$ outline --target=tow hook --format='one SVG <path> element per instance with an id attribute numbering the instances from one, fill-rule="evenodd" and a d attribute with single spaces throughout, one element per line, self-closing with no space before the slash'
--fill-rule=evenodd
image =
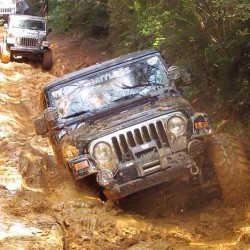
<path id="1" fill-rule="evenodd" d="M 199 171 L 199 169 L 196 164 L 195 162 L 191 162 L 193 163 L 188 163 L 190 164 L 186 167 L 190 169 L 190 174 L 193 175 L 198 175 Z"/>

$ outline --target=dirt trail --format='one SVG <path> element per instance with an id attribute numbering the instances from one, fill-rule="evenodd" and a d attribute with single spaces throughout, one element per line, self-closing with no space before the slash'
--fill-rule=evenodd
<path id="1" fill-rule="evenodd" d="M 163 249 L 233 249 L 238 250 L 250 249 L 250 208 L 248 202 L 232 206 L 225 204 L 220 200 L 215 200 L 211 203 L 199 206 L 189 211 L 181 210 L 168 210 L 160 217 L 123 211 L 112 203 L 103 203 L 84 186 L 76 185 L 66 170 L 56 165 L 51 148 L 47 139 L 35 135 L 32 121 L 39 112 L 38 101 L 38 93 L 42 86 L 49 81 L 64 74 L 80 68 L 110 58 L 106 48 L 98 40 L 83 40 L 79 35 L 51 34 L 55 61 L 51 72 L 42 71 L 41 66 L 35 62 L 24 62 L 18 61 L 0 65 L 0 188 L 0 250 L 25 249 L 105 249 L 109 250 L 116 249 L 144 250 Z M 153 208 L 156 204 L 147 204 Z"/>

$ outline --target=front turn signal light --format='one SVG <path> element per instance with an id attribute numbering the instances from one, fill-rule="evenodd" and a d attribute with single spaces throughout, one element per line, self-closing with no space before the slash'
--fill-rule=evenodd
<path id="1" fill-rule="evenodd" d="M 194 123 L 195 130 L 196 129 L 198 129 L 207 128 L 209 125 L 208 121 L 198 121 Z"/>
<path id="2" fill-rule="evenodd" d="M 74 170 L 77 171 L 87 168 L 90 166 L 88 161 L 86 160 L 79 162 L 73 165 Z"/>

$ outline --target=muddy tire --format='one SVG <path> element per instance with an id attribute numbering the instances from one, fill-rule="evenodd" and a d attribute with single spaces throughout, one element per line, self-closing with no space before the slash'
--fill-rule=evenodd
<path id="1" fill-rule="evenodd" d="M 8 63 L 10 60 L 11 56 L 10 49 L 6 42 L 3 42 L 1 45 L 1 62 L 4 63 Z"/>
<path id="2" fill-rule="evenodd" d="M 52 57 L 52 51 L 51 49 L 47 49 L 45 53 L 44 52 L 43 57 L 42 66 L 44 70 L 50 70 L 52 67 L 53 62 Z"/>
<path id="3" fill-rule="evenodd" d="M 65 166 L 64 158 L 61 150 L 61 145 L 57 143 L 56 144 L 56 140 L 53 136 L 53 138 L 49 137 L 49 139 L 51 146 L 52 146 L 55 158 L 58 165 Z"/>
<path id="4" fill-rule="evenodd" d="M 205 163 L 209 165 L 215 173 L 220 187 L 223 198 L 228 200 L 237 201 L 245 198 L 250 188 L 250 163 L 248 158 L 242 145 L 232 137 L 224 134 L 220 134 L 216 135 L 212 135 L 209 139 L 206 145 L 205 154 L 206 158 Z"/>

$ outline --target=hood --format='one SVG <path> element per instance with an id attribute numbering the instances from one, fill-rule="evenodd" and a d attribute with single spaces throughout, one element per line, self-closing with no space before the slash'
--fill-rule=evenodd
<path id="1" fill-rule="evenodd" d="M 14 36 L 18 37 L 18 36 L 34 38 L 44 38 L 46 35 L 46 31 L 29 30 L 27 29 L 15 29 L 13 28 L 8 30 L 9 33 L 14 34 Z"/>
<path id="2" fill-rule="evenodd" d="M 86 123 L 82 123 L 70 131 L 67 131 L 67 134 L 61 140 L 69 142 L 74 145 L 78 141 L 82 142 L 92 140 L 109 134 L 113 132 L 152 119 L 162 115 L 178 111 L 182 112 L 189 118 L 194 112 L 192 107 L 188 101 L 180 97 L 164 97 L 153 104 L 149 103 L 132 109 L 123 111 L 111 116 L 107 115 L 106 117 L 99 120 L 93 124 Z"/>

